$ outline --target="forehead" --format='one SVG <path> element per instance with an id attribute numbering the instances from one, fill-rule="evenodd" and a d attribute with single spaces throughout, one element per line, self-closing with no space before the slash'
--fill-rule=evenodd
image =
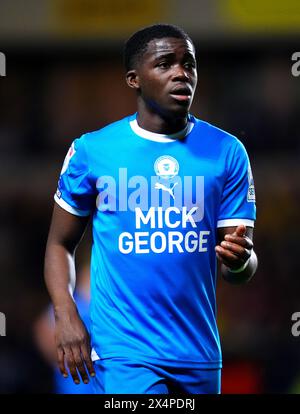
<path id="1" fill-rule="evenodd" d="M 160 55 L 170 54 L 170 53 L 174 54 L 191 55 L 195 58 L 195 52 L 193 44 L 189 40 L 178 38 L 172 38 L 167 37 L 160 39 L 154 39 L 149 42 L 147 48 L 146 52 L 144 53 L 143 60 L 148 59 L 152 57 L 156 57 Z"/>

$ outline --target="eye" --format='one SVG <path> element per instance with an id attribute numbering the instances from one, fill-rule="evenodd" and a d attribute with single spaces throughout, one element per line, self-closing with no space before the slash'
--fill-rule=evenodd
<path id="1" fill-rule="evenodd" d="M 158 67 L 162 69 L 166 69 L 170 67 L 170 64 L 168 62 L 164 61 L 160 62 L 157 64 L 157 68 Z"/>
<path id="2" fill-rule="evenodd" d="M 195 66 L 195 62 L 191 61 L 187 62 L 184 64 L 184 66 L 187 70 L 188 69 L 195 69 L 196 65 Z"/>

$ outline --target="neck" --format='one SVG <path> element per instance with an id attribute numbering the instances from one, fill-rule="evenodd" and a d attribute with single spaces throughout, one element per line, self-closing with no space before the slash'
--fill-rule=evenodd
<path id="1" fill-rule="evenodd" d="M 162 134 L 172 134 L 177 132 L 185 128 L 188 122 L 188 113 L 178 116 L 171 115 L 167 116 L 157 112 L 149 110 L 149 108 L 145 108 L 145 105 L 141 104 L 138 107 L 137 122 L 140 127 L 151 132 Z"/>

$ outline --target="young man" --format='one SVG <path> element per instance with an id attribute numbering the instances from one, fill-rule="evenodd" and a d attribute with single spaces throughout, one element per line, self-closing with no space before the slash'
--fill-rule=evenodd
<path id="1" fill-rule="evenodd" d="M 126 83 L 137 93 L 137 113 L 75 140 L 66 157 L 60 177 L 45 258 L 45 280 L 54 305 L 56 320 L 56 340 L 59 366 L 63 375 L 67 376 L 67 365 L 75 382 L 88 381 L 88 372 L 93 377 L 95 392 L 102 393 L 216 393 L 220 392 L 221 353 L 216 320 L 216 289 L 217 257 L 223 278 L 234 283 L 246 282 L 256 273 L 257 261 L 253 248 L 252 237 L 255 217 L 254 188 L 249 160 L 243 145 L 233 136 L 192 116 L 189 112 L 197 82 L 195 48 L 189 36 L 180 29 L 169 25 L 155 25 L 136 32 L 125 44 Z M 75 250 L 84 232 L 89 216 L 93 217 L 93 241 L 91 271 L 91 343 L 72 298 L 75 274 L 74 257 Z"/>

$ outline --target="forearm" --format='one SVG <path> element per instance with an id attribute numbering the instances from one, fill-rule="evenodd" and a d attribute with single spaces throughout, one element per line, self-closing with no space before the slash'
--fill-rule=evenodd
<path id="1" fill-rule="evenodd" d="M 75 287 L 76 278 L 75 267 L 74 254 L 70 253 L 63 245 L 49 242 L 47 246 L 45 255 L 44 276 L 46 285 L 54 307 L 55 315 L 59 312 L 76 312 L 76 306 L 73 297 L 73 291 Z"/>
<path id="2" fill-rule="evenodd" d="M 252 278 L 255 273 L 257 269 L 258 263 L 257 257 L 254 251 L 252 249 L 252 252 L 248 262 L 245 268 L 244 269 L 240 271 L 232 270 L 223 264 L 221 266 L 221 273 L 224 279 L 229 282 L 235 284 L 242 284 L 247 282 Z"/>
<path id="3" fill-rule="evenodd" d="M 79 244 L 82 237 L 88 221 L 88 217 L 80 217 L 72 215 L 60 207 L 55 203 L 54 205 L 53 214 L 46 247 L 44 267 L 44 276 L 46 285 L 53 304 L 56 318 L 58 314 L 72 317 L 77 310 L 73 297 L 73 291 L 75 287 L 76 278 L 74 257 L 76 249 Z"/>

